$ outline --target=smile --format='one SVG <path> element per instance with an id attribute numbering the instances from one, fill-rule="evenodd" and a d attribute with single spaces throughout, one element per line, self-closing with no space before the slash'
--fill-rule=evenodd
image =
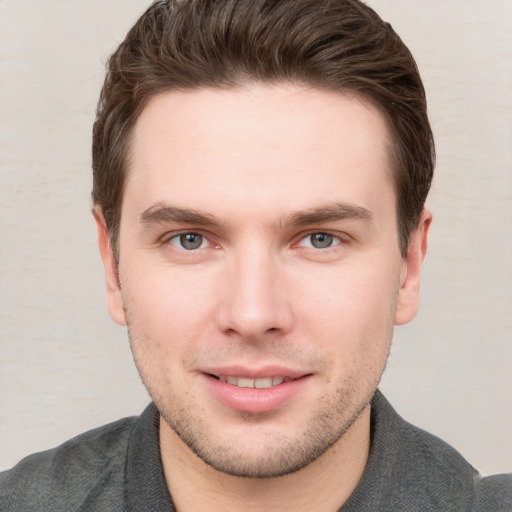
<path id="1" fill-rule="evenodd" d="M 236 386 L 244 388 L 248 388 L 265 389 L 280 385 L 281 384 L 293 380 L 293 378 L 276 376 L 277 377 L 254 378 L 241 377 L 220 375 L 221 376 L 214 376 L 222 382 L 230 384 Z"/>
<path id="2" fill-rule="evenodd" d="M 217 400 L 230 409 L 248 413 L 265 413 L 279 408 L 291 401 L 296 394 L 307 389 L 313 375 L 308 373 L 275 367 L 273 369 L 267 368 L 254 371 L 251 375 L 249 370 L 241 368 L 226 368 L 201 372 L 208 389 Z"/>

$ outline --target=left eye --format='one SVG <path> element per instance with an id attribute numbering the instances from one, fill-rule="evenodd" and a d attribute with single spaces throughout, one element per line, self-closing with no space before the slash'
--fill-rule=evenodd
<path id="1" fill-rule="evenodd" d="M 180 249 L 184 249 L 188 251 L 199 249 L 203 247 L 207 244 L 207 240 L 201 235 L 197 233 L 191 232 L 176 235 L 169 239 L 169 243 L 170 243 Z"/>
<path id="2" fill-rule="evenodd" d="M 316 249 L 325 249 L 337 244 L 340 241 L 339 238 L 334 235 L 328 233 L 320 232 L 311 233 L 300 241 L 299 245 L 305 247 L 312 247 Z"/>

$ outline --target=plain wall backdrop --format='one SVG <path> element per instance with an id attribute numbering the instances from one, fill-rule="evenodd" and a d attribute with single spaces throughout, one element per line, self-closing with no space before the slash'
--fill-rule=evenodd
<path id="1" fill-rule="evenodd" d="M 125 329 L 114 325 L 107 315 L 102 267 L 97 249 L 89 196 L 91 187 L 90 154 L 91 129 L 106 59 L 147 4 L 146 0 L 110 0 L 66 1 L 1 0 L 0 9 L 0 469 L 6 469 L 29 453 L 54 446 L 85 430 L 125 416 L 140 413 L 149 399 L 133 366 Z M 408 420 L 444 438 L 485 474 L 512 471 L 512 30 L 512 2 L 508 0 L 370 0 L 370 4 L 392 25 L 415 55 L 426 86 L 431 120 L 437 142 L 438 164 L 429 204 L 435 216 L 424 271 L 420 312 L 412 324 L 397 329 L 391 358 L 381 387 L 397 410 Z"/>

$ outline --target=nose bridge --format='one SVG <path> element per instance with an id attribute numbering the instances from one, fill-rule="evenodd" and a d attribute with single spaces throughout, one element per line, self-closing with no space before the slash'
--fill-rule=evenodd
<path id="1" fill-rule="evenodd" d="M 227 282 L 223 283 L 222 301 L 219 306 L 218 316 L 219 328 L 224 331 L 236 332 L 246 339 L 259 337 L 269 332 L 287 332 L 291 326 L 292 317 L 285 291 L 283 287 L 283 271 L 281 262 L 271 249 L 263 244 L 251 243 L 233 253 L 229 259 L 227 277 Z"/>

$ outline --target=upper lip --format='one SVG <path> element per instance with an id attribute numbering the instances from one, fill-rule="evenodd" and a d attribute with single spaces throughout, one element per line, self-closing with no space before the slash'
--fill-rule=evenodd
<path id="1" fill-rule="evenodd" d="M 295 369 L 281 365 L 268 365 L 260 367 L 252 367 L 236 364 L 237 365 L 217 366 L 200 369 L 202 373 L 217 376 L 233 376 L 252 379 L 256 379 L 272 377 L 281 377 L 295 379 L 302 377 L 311 373 L 309 372 Z"/>

